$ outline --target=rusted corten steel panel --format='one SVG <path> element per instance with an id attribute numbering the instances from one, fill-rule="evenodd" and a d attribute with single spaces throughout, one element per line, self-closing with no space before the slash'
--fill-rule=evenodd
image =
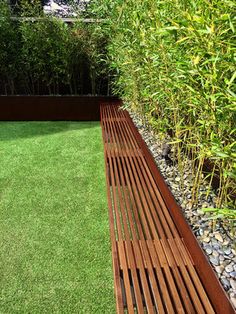
<path id="1" fill-rule="evenodd" d="M 120 102 L 116 97 L 94 96 L 0 96 L 0 121 L 10 121 L 31 120 L 35 121 L 60 120 L 65 120 L 96 121 L 100 121 L 100 102 L 107 101 Z"/>
<path id="2" fill-rule="evenodd" d="M 230 314 L 235 312 L 229 300 L 185 220 L 182 215 L 181 211 L 159 172 L 149 151 L 134 125 L 127 112 L 119 109 L 117 105 L 102 104 L 101 109 L 101 124 L 103 133 L 109 215 L 115 290 L 117 309 L 117 313 L 215 313 Z"/>

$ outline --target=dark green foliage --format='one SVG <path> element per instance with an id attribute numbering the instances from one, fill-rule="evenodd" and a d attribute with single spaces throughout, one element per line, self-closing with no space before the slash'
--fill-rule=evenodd
<path id="1" fill-rule="evenodd" d="M 0 94 L 107 94 L 108 89 L 107 84 L 107 76 L 104 70 L 104 64 L 98 63 L 99 50 L 103 44 L 103 39 L 93 35 L 91 27 L 85 23 L 66 24 L 58 18 L 46 17 L 41 10 L 41 3 L 37 0 L 33 1 L 21 0 L 21 20 L 12 20 L 9 8 L 7 4 L 6 0 L 0 0 L 0 38 L 1 42 L 0 51 L 0 79 L 2 83 L 0 87 Z M 29 20 L 28 17 L 33 17 L 37 20 Z"/>
<path id="2" fill-rule="evenodd" d="M 19 42 L 18 31 L 16 27 L 10 19 L 10 11 L 8 6 L 5 1 L 0 0 L 0 5 L 0 90 L 5 94 L 9 93 L 14 94 L 15 92 L 15 81 L 19 69 L 18 65 L 19 57 Z"/>

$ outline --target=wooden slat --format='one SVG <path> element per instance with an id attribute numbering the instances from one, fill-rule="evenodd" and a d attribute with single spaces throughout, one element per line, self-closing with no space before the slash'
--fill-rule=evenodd
<path id="1" fill-rule="evenodd" d="M 185 265 L 186 262 L 187 267 L 194 284 L 195 285 L 198 292 L 200 298 L 202 302 L 207 310 L 207 312 L 210 312 L 211 308 L 212 307 L 208 297 L 204 289 L 201 289 L 202 285 L 198 275 L 197 275 L 191 259 L 187 251 L 180 238 L 178 238 L 175 240 L 175 244 L 176 244 L 178 248 L 180 253 L 180 258 L 181 256 Z M 170 244 L 170 245 L 172 249 L 176 249 L 176 246 L 172 244 Z"/>
<path id="2" fill-rule="evenodd" d="M 110 188 L 109 177 L 106 175 L 107 191 L 109 214 L 110 235 L 112 248 L 112 258 L 114 281 L 114 286 L 116 298 L 116 305 L 117 313 L 122 314 L 124 313 L 124 304 L 122 296 L 122 291 L 120 279 L 120 264 L 118 258 L 118 252 L 116 240 L 115 223 L 113 212 L 113 208 L 112 201 L 110 193 Z M 107 152 L 108 151 L 104 150 L 104 157 L 106 161 L 107 156 Z M 109 173 L 109 168 L 107 163 L 106 166 L 106 174 L 107 174 Z M 105 138 L 105 131 L 103 127 L 102 130 L 103 138 Z"/>
<path id="3" fill-rule="evenodd" d="M 139 191 L 140 198 L 139 202 L 143 204 L 143 209 L 146 217 L 149 224 L 149 227 L 153 237 L 158 236 L 159 233 L 161 237 L 165 236 L 164 232 L 161 224 L 160 223 L 158 217 L 156 220 L 157 229 L 152 215 L 155 212 L 151 210 L 154 209 L 148 190 L 146 186 L 145 185 L 144 179 L 138 168 L 137 169 L 136 159 L 128 157 L 129 159 L 127 165 L 130 174 L 133 175 L 134 173 L 137 174 L 135 178 L 136 182 L 135 183 L 138 193 Z M 121 132 L 117 130 L 115 131 L 122 136 L 122 132 Z M 121 139 L 125 142 L 126 141 L 126 137 Z"/>
<path id="4" fill-rule="evenodd" d="M 156 206 L 159 202 L 160 204 L 164 210 L 159 211 L 160 218 L 165 228 L 165 232 L 167 233 L 167 237 L 171 237 L 172 232 L 175 236 L 177 233 L 177 231 L 172 219 L 171 219 L 168 211 L 167 210 L 166 206 L 163 201 L 158 190 L 157 190 L 152 176 L 144 158 L 140 153 L 140 158 L 134 161 L 140 175 L 139 167 L 142 170 L 141 175 L 143 179 L 146 183 L 148 187 L 149 193 L 151 193 L 151 197 L 155 200 L 156 204 Z M 126 133 L 128 137 L 133 149 L 140 149 L 134 139 L 132 132 L 129 127 L 127 120 L 126 119 L 126 123 L 123 125 L 123 130 L 119 128 L 118 132 L 122 133 Z M 116 112 L 114 108 L 110 108 L 111 112 Z M 155 222 L 159 219 L 155 216 Z M 155 215 L 155 212 L 154 210 L 153 213 Z"/>
<path id="5" fill-rule="evenodd" d="M 107 180 L 107 188 L 112 249 L 115 289 L 118 313 L 147 313 L 215 313 L 210 301 L 197 274 L 189 253 L 186 248 L 151 172 L 144 154 L 138 143 L 127 119 L 127 112 L 118 109 L 118 106 L 111 106 L 103 104 L 101 108 L 101 122 L 103 133 Z"/>
<path id="6" fill-rule="evenodd" d="M 163 294 L 165 299 L 169 304 L 169 300 L 170 298 L 172 302 L 171 305 L 176 310 L 174 312 L 170 311 L 170 313 L 185 313 L 184 308 L 181 302 L 178 291 L 177 290 L 167 261 L 165 256 L 162 250 L 158 251 L 158 253 L 156 252 L 153 241 L 147 241 L 148 246 L 152 256 L 153 262 L 154 267 L 158 270 L 160 267 L 161 271 L 161 275 L 164 273 L 166 278 L 168 282 L 163 288 Z M 162 272 L 163 269 L 163 273 Z"/>
<path id="7" fill-rule="evenodd" d="M 146 305 L 150 312 L 154 311 L 153 310 L 153 305 L 151 299 L 150 291 L 149 291 L 143 263 L 141 262 L 139 266 L 141 276 L 141 280 L 143 285 L 146 304 Z M 117 164 L 115 164 L 114 167 L 114 171 L 112 177 L 112 182 L 114 183 L 113 175 L 116 179 L 116 186 L 118 187 L 118 191 L 120 200 L 122 199 L 120 187 L 120 181 L 117 169 Z M 127 239 L 128 235 L 128 227 L 126 222 L 125 221 L 125 213 L 123 205 L 121 201 L 120 205 L 121 205 L 122 218 L 123 218 L 125 234 L 125 238 Z M 126 266 L 124 257 L 124 253 L 122 249 L 122 245 L 120 245 L 121 249 L 120 248 L 119 252 L 121 256 L 122 264 L 121 266 L 123 271 Z M 128 289 L 127 298 L 127 306 L 129 311 L 131 312 L 131 310 L 129 310 L 131 302 L 132 302 L 132 297 L 129 290 Z M 140 298 L 141 294 L 136 291 L 137 295 L 137 308 L 141 306 L 141 302 Z M 130 264 L 134 264 L 134 257 L 131 252 L 132 252 L 129 248 Z M 125 289 L 127 293 L 127 284 L 128 280 L 127 277 L 127 273 L 125 273 Z M 132 273 L 135 274 L 134 278 L 134 282 L 137 282 L 136 274 L 134 272 L 134 268 Z M 115 138 L 115 134 L 114 134 L 112 129 L 110 129 L 112 137 L 113 138 Z M 117 205 L 116 196 L 115 199 L 115 207 L 117 210 Z M 110 162 L 114 161 L 114 157 L 111 151 L 112 160 Z M 139 257 L 140 256 L 140 252 L 136 250 L 136 255 L 137 253 Z M 119 231 L 119 238 L 121 238 L 121 234 Z M 142 258 L 138 258 L 139 261 L 142 261 Z M 129 241 L 127 241 L 127 242 L 129 246 Z M 163 310 L 162 313 L 164 313 Z"/>

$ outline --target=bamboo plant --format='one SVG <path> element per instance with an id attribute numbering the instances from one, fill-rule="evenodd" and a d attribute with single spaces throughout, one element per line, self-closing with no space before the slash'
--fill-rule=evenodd
<path id="1" fill-rule="evenodd" d="M 197 201 L 200 185 L 205 179 L 203 173 L 206 160 L 213 166 L 208 179 L 208 184 L 212 183 L 214 177 L 218 177 L 219 181 L 216 206 L 225 216 L 236 217 L 235 203 L 236 185 L 236 83 L 235 61 L 236 49 L 235 43 L 236 35 L 236 5 L 234 1 L 214 0 L 210 1 L 200 0 L 170 0 L 164 1 L 158 0 L 132 0 L 128 1 L 94 0 L 91 10 L 94 15 L 104 19 L 104 24 L 101 32 L 108 37 L 108 64 L 114 73 L 114 91 L 121 96 L 126 106 L 145 115 L 149 122 L 158 133 L 171 133 L 172 137 L 170 141 L 176 153 L 180 172 L 183 172 L 185 160 L 192 159 L 193 178 L 192 199 L 193 203 Z"/>

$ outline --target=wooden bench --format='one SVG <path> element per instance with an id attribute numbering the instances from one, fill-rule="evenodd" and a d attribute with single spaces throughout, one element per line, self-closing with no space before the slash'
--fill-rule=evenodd
<path id="1" fill-rule="evenodd" d="M 101 104 L 101 121 L 104 143 L 110 228 L 115 291 L 117 308 L 117 313 L 234 313 L 232 306 L 196 241 L 190 239 L 193 235 L 186 223 L 177 205 L 154 164 L 145 145 L 134 126 L 127 112 L 119 109 L 117 105 Z M 193 254 L 189 248 L 189 242 L 193 247 Z M 183 224 L 184 232 L 178 224 Z M 183 234 L 188 238 L 186 243 Z M 206 269 L 201 271 L 201 267 Z"/>

